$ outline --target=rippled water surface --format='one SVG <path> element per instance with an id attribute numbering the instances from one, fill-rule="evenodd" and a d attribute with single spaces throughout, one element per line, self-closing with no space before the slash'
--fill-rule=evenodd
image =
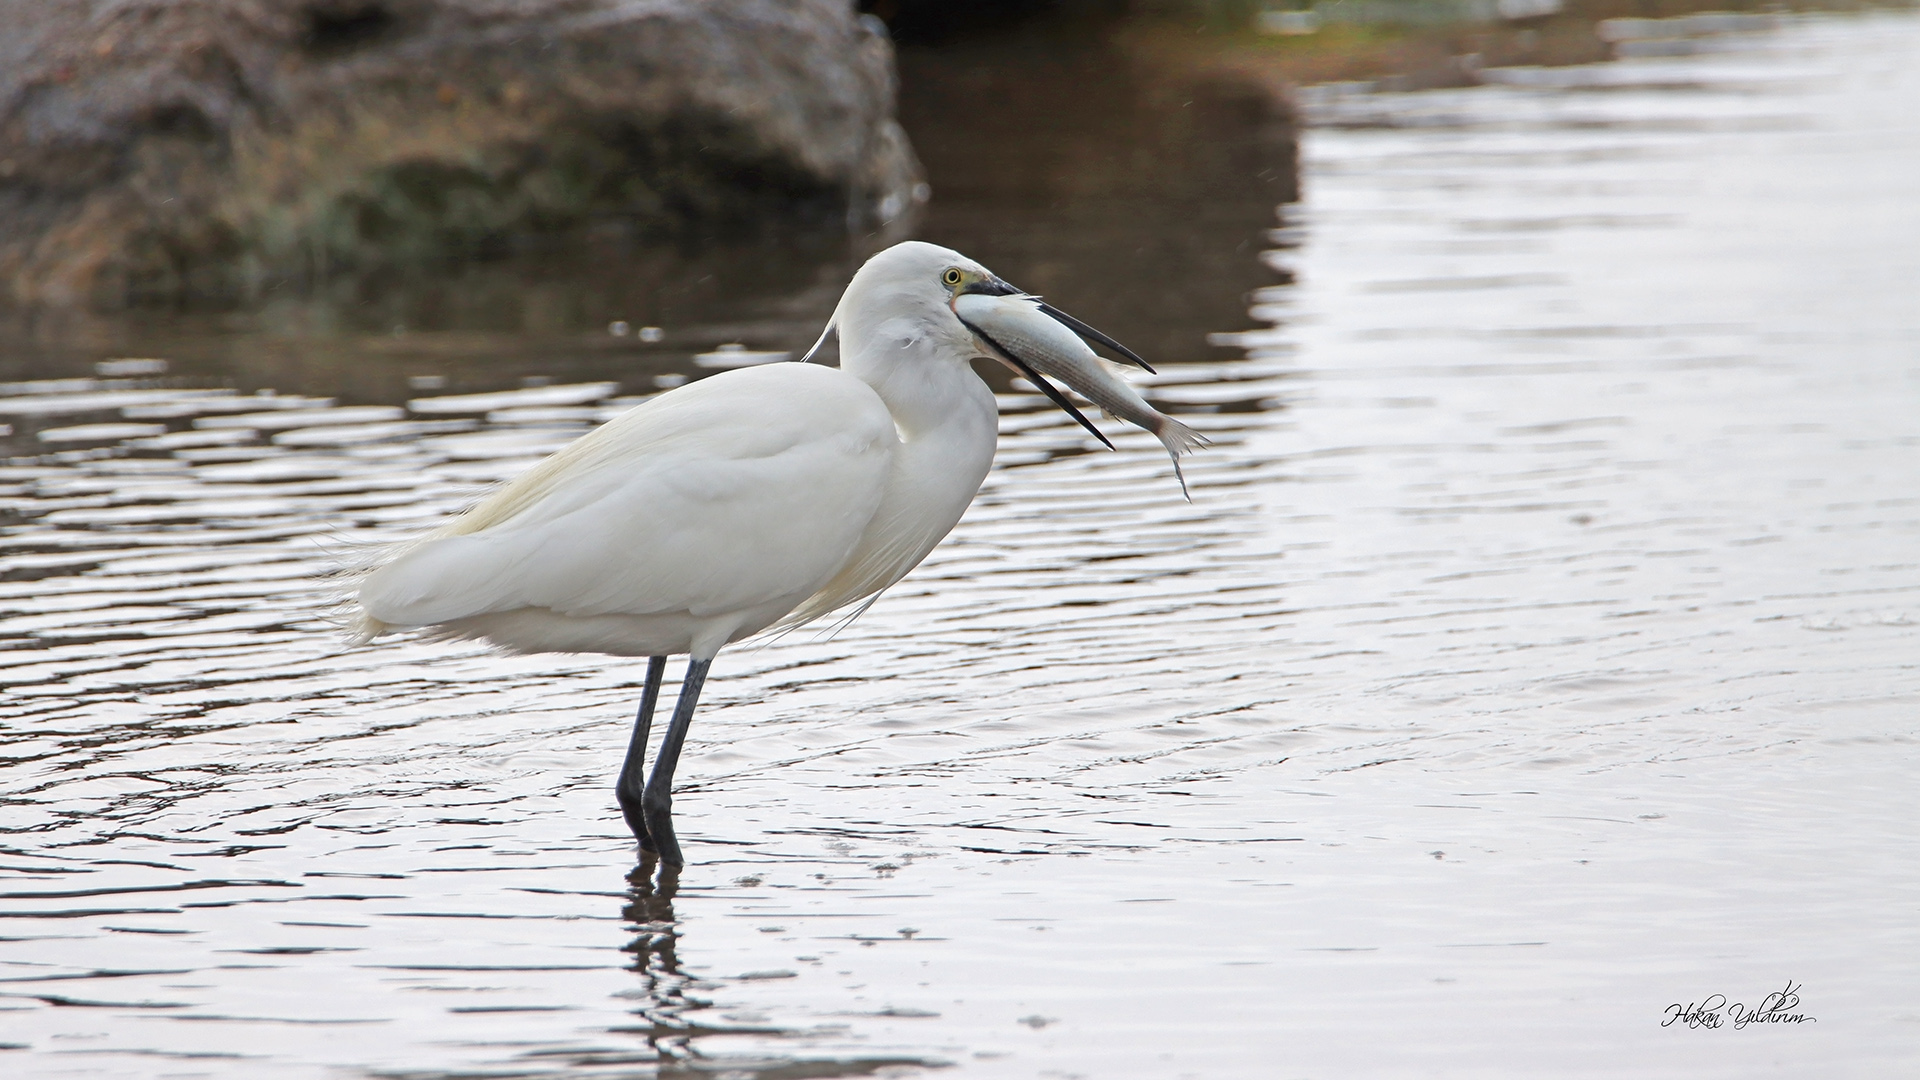
<path id="1" fill-rule="evenodd" d="M 1147 390 L 1211 436 L 1184 504 L 1156 443 L 1129 428 L 1109 455 L 1026 394 L 1007 394 L 1000 467 L 952 539 L 859 622 L 721 654 L 681 770 L 680 832 L 693 862 L 677 880 L 642 879 L 610 792 L 642 670 L 632 664 L 411 642 L 343 652 L 317 573 L 427 525 L 648 391 L 737 360 L 725 328 L 578 366 L 485 366 L 452 378 L 394 360 L 338 401 L 321 366 L 273 383 L 132 363 L 0 387 L 11 462 L 1 471 L 0 1072 L 27 1077 L 858 1076 L 1102 1077 L 1895 1076 L 1920 1056 L 1920 856 L 1914 837 L 1920 669 L 1920 20 L 1886 16 L 1800 22 L 1681 56 L 1539 73 L 1465 91 L 1313 97 L 1305 200 L 1247 261 L 1297 275 L 1251 294 L 1257 329 L 1164 368 Z M 1672 1003 L 1758 1000 L 1792 981 L 1811 1023 L 1663 1028 Z"/>

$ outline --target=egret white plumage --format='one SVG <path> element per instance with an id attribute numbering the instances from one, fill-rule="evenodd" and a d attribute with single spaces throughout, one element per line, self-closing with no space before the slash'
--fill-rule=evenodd
<path id="1" fill-rule="evenodd" d="M 582 437 L 433 533 L 401 547 L 360 583 L 357 644 L 391 629 L 428 628 L 442 637 L 482 639 L 515 651 L 593 652 L 650 658 L 640 706 L 615 795 L 640 846 L 676 866 L 684 863 L 671 821 L 671 781 L 709 668 L 721 647 L 771 628 L 798 625 L 881 593 L 915 567 L 958 521 L 989 471 L 997 440 L 996 400 L 969 360 L 991 355 L 1018 370 L 1108 446 L 1112 445 L 1044 375 L 1052 375 L 1120 418 L 1154 432 L 1175 459 L 1204 441 L 1181 423 L 1154 410 L 1089 349 L 1084 334 L 1145 368 L 1145 362 L 1101 333 L 1008 284 L 957 251 L 909 241 L 876 254 L 855 274 L 822 335 L 839 333 L 841 367 L 778 363 L 724 372 L 659 395 Z M 669 655 L 688 654 L 687 672 L 651 777 L 643 784 L 645 750 Z"/>

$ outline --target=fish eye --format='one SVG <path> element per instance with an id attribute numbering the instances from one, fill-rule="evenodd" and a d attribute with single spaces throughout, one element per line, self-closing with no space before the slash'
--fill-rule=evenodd
<path id="1" fill-rule="evenodd" d="M 955 286 L 961 283 L 962 278 L 962 274 L 960 270 L 956 268 L 950 268 L 943 274 L 943 280 L 947 286 Z"/>

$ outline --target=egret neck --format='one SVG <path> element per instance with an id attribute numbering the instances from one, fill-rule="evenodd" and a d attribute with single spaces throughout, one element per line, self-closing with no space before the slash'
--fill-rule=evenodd
<path id="1" fill-rule="evenodd" d="M 784 621 L 798 624 L 883 590 L 904 576 L 948 533 L 967 508 L 991 466 L 997 441 L 998 421 L 996 400 L 966 359 L 978 351 L 964 330 L 944 331 L 936 321 L 911 316 L 839 322 L 842 370 L 871 386 L 891 414 L 898 437 L 880 504 L 853 555 L 837 576 Z"/>

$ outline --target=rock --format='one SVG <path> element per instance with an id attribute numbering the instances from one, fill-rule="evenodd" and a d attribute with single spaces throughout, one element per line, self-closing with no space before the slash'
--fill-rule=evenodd
<path id="1" fill-rule="evenodd" d="M 682 237 L 728 234 L 776 224 L 882 224 L 912 203 L 919 168 L 894 116 L 893 53 L 883 27 L 842 0 L 120 0 L 0 0 L 0 289 L 17 301 L 117 305 L 142 298 L 245 297 L 284 280 L 314 280 L 336 269 L 505 249 L 534 237 L 588 228 Z"/>

